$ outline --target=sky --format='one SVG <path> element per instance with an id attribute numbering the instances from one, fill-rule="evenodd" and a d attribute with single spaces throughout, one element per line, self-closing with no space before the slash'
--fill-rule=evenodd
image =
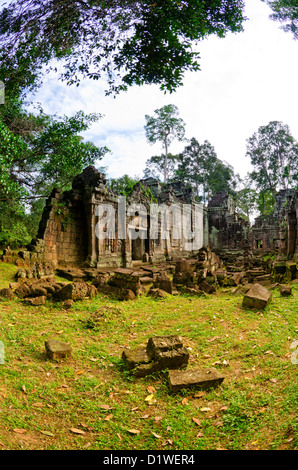
<path id="1" fill-rule="evenodd" d="M 176 105 L 185 124 L 186 138 L 195 138 L 202 144 L 206 139 L 213 145 L 219 158 L 233 166 L 235 171 L 243 178 L 251 169 L 250 161 L 246 155 L 246 141 L 258 128 L 276 120 L 288 125 L 294 138 L 298 139 L 298 121 L 297 117 L 298 101 L 298 42 L 280 29 L 280 24 L 269 19 L 271 9 L 260 0 L 246 0 L 245 15 L 249 18 L 244 24 L 244 32 L 235 34 L 230 33 L 224 38 L 211 37 L 201 42 L 196 49 L 200 52 L 200 71 L 185 73 L 184 85 L 173 94 L 165 94 L 155 85 L 139 87 L 135 86 L 115 98 L 105 96 L 105 82 L 87 80 L 82 82 L 79 87 L 65 85 L 54 76 L 48 74 L 42 87 L 34 97 L 34 101 L 42 104 L 44 111 L 50 114 L 65 115 L 69 116 L 82 109 L 86 113 L 96 112 L 103 115 L 99 122 L 94 124 L 83 134 L 84 138 L 99 146 L 107 146 L 111 152 L 95 166 L 105 166 L 107 177 L 116 178 L 126 174 L 132 177 L 142 177 L 146 162 L 152 155 L 160 155 L 162 151 L 161 143 L 150 145 L 146 139 L 144 127 L 146 122 L 145 115 L 154 115 L 154 111 L 168 104 Z M 169 149 L 171 153 L 182 152 L 187 142 L 173 142 Z"/>

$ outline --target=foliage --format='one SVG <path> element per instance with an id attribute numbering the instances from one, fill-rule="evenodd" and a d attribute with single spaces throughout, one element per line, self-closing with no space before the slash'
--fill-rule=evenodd
<path id="1" fill-rule="evenodd" d="M 242 181 L 243 187 L 236 192 L 235 200 L 237 209 L 241 212 L 244 217 L 249 221 L 254 213 L 257 209 L 258 194 L 257 190 L 253 188 L 251 179 L 248 176 Z"/>
<path id="2" fill-rule="evenodd" d="M 6 64 L 10 72 L 10 79 L 18 87 L 35 87 L 44 72 L 44 66 L 53 66 L 53 59 L 60 61 L 64 67 L 60 77 L 70 83 L 78 83 L 82 76 L 97 80 L 103 76 L 107 79 L 109 91 L 118 91 L 126 89 L 129 85 L 159 84 L 162 89 L 173 91 L 182 84 L 183 77 L 186 70 L 195 71 L 199 70 L 198 53 L 193 51 L 193 44 L 213 34 L 223 38 L 228 32 L 242 32 L 244 2 L 240 0 L 193 0 L 176 2 L 176 0 L 137 1 L 133 0 L 89 0 L 74 2 L 70 0 L 12 0 L 0 12 L 0 34 L 1 62 Z"/>
<path id="3" fill-rule="evenodd" d="M 282 28 L 284 31 L 292 33 L 293 37 L 298 40 L 298 5 L 297 0 L 265 0 L 268 5 L 272 8 L 273 12 L 270 16 L 271 19 L 278 21 L 282 23 Z"/>
<path id="4" fill-rule="evenodd" d="M 173 140 L 184 141 L 185 129 L 185 124 L 179 116 L 179 111 L 177 106 L 170 104 L 154 111 L 155 115 L 153 116 L 145 115 L 146 122 L 145 129 L 147 139 L 150 144 L 154 144 L 161 141 L 165 152 L 164 155 L 163 169 L 164 179 L 164 183 L 167 183 L 169 178 L 168 163 L 169 154 L 168 149 Z"/>
<path id="5" fill-rule="evenodd" d="M 206 139 L 202 145 L 193 137 L 180 155 L 180 161 L 176 173 L 178 178 L 194 187 L 195 191 L 196 197 L 207 202 L 212 195 L 219 191 L 225 191 L 233 195 L 237 184 L 233 168 L 228 164 L 220 160 L 217 156 L 214 147 Z"/>
<path id="6" fill-rule="evenodd" d="M 25 111 L 23 101 L 19 98 L 12 94 L 7 94 L 5 104 L 0 106 L 0 216 L 1 220 L 0 231 L 0 240 L 2 244 L 26 243 L 36 230 L 43 203 L 34 205 L 35 198 L 47 197 L 56 185 L 65 189 L 71 188 L 72 180 L 83 168 L 100 160 L 107 151 L 107 148 L 99 148 L 89 142 L 84 142 L 79 134 L 87 129 L 92 123 L 97 121 L 101 116 L 97 114 L 86 115 L 82 112 L 78 112 L 74 117 L 58 117 L 45 114 L 40 108 L 36 114 Z M 30 213 L 30 207 L 34 208 L 35 214 Z"/>
<path id="7" fill-rule="evenodd" d="M 293 187 L 298 183 L 298 144 L 291 134 L 288 126 L 278 121 L 271 121 L 268 125 L 259 127 L 258 131 L 253 134 L 247 141 L 247 147 L 246 156 L 249 157 L 254 168 L 250 175 L 251 179 L 255 181 L 260 191 L 270 191 L 273 196 L 278 190 Z"/>
<path id="8" fill-rule="evenodd" d="M 265 312 L 243 310 L 241 306 L 242 298 L 220 289 L 215 295 L 200 298 L 180 294 L 158 301 L 143 295 L 132 301 L 120 303 L 102 294 L 93 299 L 77 302 L 67 311 L 51 300 L 41 307 L 27 305 L 17 297 L 10 301 L 0 300 L 0 323 L 1 339 L 5 347 L 5 363 L 0 366 L 1 394 L 1 418 L 0 441 L 3 450 L 106 450 L 136 450 L 159 453 L 180 453 L 184 450 L 294 450 L 297 446 L 297 366 L 291 362 L 291 343 L 296 338 L 298 285 L 293 283 L 293 296 L 287 299 L 280 296 L 278 289 L 273 290 L 273 299 Z M 225 378 L 220 386 L 203 391 L 185 390 L 175 394 L 169 393 L 167 372 L 141 378 L 130 376 L 121 369 L 121 359 L 124 348 L 143 348 L 151 335 L 177 335 L 177 330 L 190 355 L 188 369 L 208 369 L 215 367 Z M 53 331 L 58 332 L 60 341 L 71 344 L 73 357 L 63 360 L 50 360 L 45 357 L 45 341 L 52 338 Z M 17 266 L 0 263 L 0 288 L 7 287 L 14 279 Z M 109 312 L 96 322 L 96 328 L 85 328 L 89 318 L 109 308 Z M 150 404 L 146 398 L 153 393 L 154 400 Z M 131 429 L 139 430 L 139 434 L 130 434 Z"/>
<path id="9" fill-rule="evenodd" d="M 135 184 L 140 180 L 136 177 L 133 178 L 126 174 L 121 177 L 117 178 L 111 178 L 108 182 L 108 187 L 112 190 L 119 194 L 126 196 L 130 195 L 135 185 Z"/>
<path id="10" fill-rule="evenodd" d="M 146 162 L 146 166 L 144 172 L 144 177 L 146 178 L 151 177 L 159 180 L 164 175 L 165 167 L 165 155 L 163 154 L 159 156 L 153 156 L 149 158 Z M 168 180 L 170 180 L 174 177 L 176 168 L 179 161 L 179 156 L 168 153 L 167 160 L 167 168 Z"/>

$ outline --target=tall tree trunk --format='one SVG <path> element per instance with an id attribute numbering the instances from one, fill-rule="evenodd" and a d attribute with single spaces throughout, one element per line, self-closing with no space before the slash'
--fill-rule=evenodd
<path id="1" fill-rule="evenodd" d="M 167 134 L 165 134 L 164 144 L 165 148 L 165 152 L 164 169 L 164 183 L 167 183 L 168 181 L 168 147 Z"/>

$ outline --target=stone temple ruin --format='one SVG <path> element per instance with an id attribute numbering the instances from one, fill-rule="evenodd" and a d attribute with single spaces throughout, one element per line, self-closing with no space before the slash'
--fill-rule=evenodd
<path id="1" fill-rule="evenodd" d="M 253 226 L 236 212 L 233 198 L 224 192 L 215 193 L 207 207 L 195 203 L 194 193 L 181 182 L 163 184 L 151 177 L 138 182 L 128 198 L 115 193 L 107 185 L 104 175 L 91 165 L 73 179 L 72 189 L 68 191 L 54 190 L 46 202 L 36 239 L 19 253 L 19 257 L 32 268 L 30 277 L 40 277 L 54 269 L 64 271 L 75 269 L 104 272 L 120 268 L 136 271 L 136 266 L 172 263 L 172 274 L 174 262 L 184 259 L 192 260 L 196 282 L 234 286 L 240 283 L 265 282 L 270 279 L 279 282 L 296 279 L 297 275 L 298 245 L 298 191 L 293 190 L 281 191 L 276 195 L 275 209 L 270 215 L 257 217 Z M 12 253 L 5 249 L 1 259 L 9 261 Z M 194 280 L 193 274 L 188 274 L 188 281 L 185 286 Z M 264 256 L 268 254 L 266 262 Z"/>
<path id="2" fill-rule="evenodd" d="M 164 185 L 152 178 L 145 179 L 136 184 L 129 197 L 119 196 L 107 187 L 104 175 L 91 166 L 75 178 L 70 191 L 54 190 L 46 202 L 36 239 L 17 254 L 9 249 L 3 250 L 2 261 L 13 262 L 19 266 L 15 282 L 0 291 L 0 298 L 10 299 L 17 296 L 30 305 L 45 305 L 48 298 L 62 303 L 65 309 L 70 308 L 75 301 L 94 298 L 99 292 L 121 300 L 131 300 L 143 294 L 162 299 L 170 294 L 182 293 L 202 297 L 215 293 L 218 286 L 229 288 L 232 294 L 243 295 L 242 308 L 264 309 L 272 299 L 272 288 L 279 286 L 281 296 L 293 295 L 290 286 L 281 285 L 297 278 L 298 244 L 298 190 L 282 191 L 276 195 L 276 205 L 271 215 L 258 217 L 252 226 L 236 212 L 233 198 L 224 192 L 216 193 L 206 207 L 196 204 L 192 191 L 179 182 Z M 219 385 L 225 378 L 215 370 L 187 369 L 189 353 L 178 336 L 150 337 L 145 348 L 125 350 L 122 355 L 123 362 L 134 378 L 169 369 L 169 388 L 173 393 L 184 388 L 205 389 Z M 62 358 L 71 356 L 71 345 L 52 340 L 45 343 L 47 357 Z M 104 306 L 89 316 L 88 328 L 94 328 L 101 323 L 109 306 Z M 54 271 L 59 275 L 73 282 L 56 281 Z"/>
<path id="3" fill-rule="evenodd" d="M 195 203 L 193 191 L 179 182 L 164 185 L 152 178 L 141 180 L 135 187 L 129 198 L 123 202 L 125 211 L 134 204 L 135 209 L 134 213 L 127 214 L 126 220 L 119 216 L 119 195 L 107 188 L 104 176 L 92 166 L 87 168 L 73 180 L 72 190 L 64 192 L 55 189 L 48 199 L 44 210 L 37 237 L 27 249 L 32 252 L 43 251 L 44 260 L 55 266 L 126 267 L 132 266 L 134 261 L 148 261 L 155 263 L 165 260 L 191 256 L 201 248 L 207 246 L 225 259 L 230 254 L 242 256 L 246 251 L 255 254 L 275 253 L 280 261 L 293 260 L 298 261 L 298 191 L 291 190 L 279 192 L 276 196 L 276 205 L 272 214 L 258 217 L 253 227 L 235 211 L 235 204 L 232 197 L 223 192 L 215 194 L 206 208 Z M 186 249 L 187 241 L 182 235 L 179 239 L 172 237 L 175 221 L 172 213 L 168 229 L 168 238 L 163 237 L 160 216 L 150 213 L 150 205 L 164 205 L 175 207 L 188 207 L 190 212 L 190 223 L 194 222 L 194 209 L 200 212 L 196 216 L 196 232 L 197 242 L 193 250 Z M 97 208 L 104 204 L 114 207 L 115 225 L 105 238 L 100 238 L 96 232 L 100 217 L 97 213 Z M 129 232 L 138 225 L 140 234 L 137 238 L 129 237 Z M 155 226 L 155 239 L 150 239 L 150 229 Z M 125 233 L 124 237 L 118 237 L 121 231 Z"/>

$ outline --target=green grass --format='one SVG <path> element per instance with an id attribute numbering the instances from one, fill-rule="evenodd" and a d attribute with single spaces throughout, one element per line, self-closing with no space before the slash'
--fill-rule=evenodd
<path id="1" fill-rule="evenodd" d="M 95 299 L 76 303 L 71 310 L 64 310 L 60 304 L 48 301 L 46 306 L 36 307 L 24 305 L 20 300 L 0 301 L 0 339 L 5 345 L 5 363 L 0 366 L 0 448 L 12 450 L 23 449 L 64 450 L 79 449 L 206 450 L 221 449 L 242 450 L 247 449 L 288 450 L 297 448 L 297 365 L 292 363 L 290 345 L 297 338 L 298 284 L 293 284 L 294 297 L 281 298 L 278 290 L 274 291 L 272 303 L 264 312 L 243 310 L 241 306 L 242 297 L 232 295 L 225 289 L 205 299 L 179 295 L 157 301 L 143 296 L 133 301 L 118 302 L 100 295 Z M 195 398 L 195 392 L 183 391 L 178 394 L 170 394 L 167 381 L 167 372 L 139 379 L 132 378 L 124 368 L 121 356 L 124 349 L 144 346 L 151 335 L 179 334 L 190 353 L 189 368 L 217 368 L 225 377 L 222 385 Z M 52 361 L 46 358 L 44 342 L 52 338 L 71 343 L 73 350 L 72 357 L 61 361 Z M 92 329 L 86 320 L 102 305 L 119 306 L 121 311 L 108 314 Z M 17 267 L 0 263 L 0 286 L 5 288 L 12 279 Z M 154 387 L 154 403 L 150 405 L 145 399 L 151 392 L 149 387 Z M 83 434 L 73 433 L 72 428 L 82 430 Z M 139 430 L 138 434 L 131 434 L 132 429 Z"/>

